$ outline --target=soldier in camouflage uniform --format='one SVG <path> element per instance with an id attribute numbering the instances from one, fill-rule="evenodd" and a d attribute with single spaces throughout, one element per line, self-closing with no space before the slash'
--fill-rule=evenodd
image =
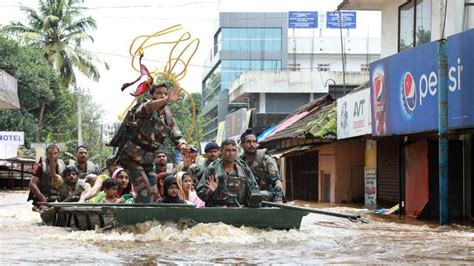
<path id="1" fill-rule="evenodd" d="M 46 159 L 41 158 L 39 162 L 34 167 L 30 181 L 29 188 L 30 186 L 30 192 L 27 200 L 33 200 L 33 205 L 40 207 L 37 202 L 53 202 L 59 200 L 59 189 L 63 181 L 59 173 L 61 173 L 65 166 L 61 159 L 59 159 L 60 152 L 59 147 L 55 144 L 50 144 L 46 150 Z"/>
<path id="2" fill-rule="evenodd" d="M 247 129 L 241 136 L 241 144 L 240 144 L 244 151 L 239 157 L 248 164 L 252 171 L 259 185 L 260 191 L 264 199 L 267 200 L 277 202 L 282 202 L 284 197 L 282 183 L 277 164 L 273 158 L 266 153 L 266 149 L 258 149 L 257 135 L 252 129 Z"/>
<path id="3" fill-rule="evenodd" d="M 137 194 L 137 203 L 151 203 L 151 193 L 157 194 L 156 174 L 153 170 L 153 166 L 155 158 L 155 153 L 160 147 L 167 136 L 177 145 L 178 149 L 183 149 L 185 143 L 172 115 L 166 106 L 170 102 L 175 102 L 181 99 L 178 94 L 181 89 L 179 87 L 175 87 L 170 90 L 166 84 L 161 83 L 157 85 L 153 84 L 150 89 L 151 99 L 139 101 L 127 114 L 115 137 L 111 141 L 111 146 L 119 146 L 119 150 L 117 153 L 118 160 L 120 164 L 129 174 L 133 185 Z"/>
<path id="4" fill-rule="evenodd" d="M 217 159 L 207 167 L 202 178 L 199 182 L 196 189 L 199 198 L 206 202 L 206 206 L 219 206 L 238 207 L 247 205 L 255 208 L 261 202 L 262 198 L 259 192 L 258 185 L 250 169 L 244 162 L 237 158 L 237 145 L 234 140 L 228 139 L 222 142 L 221 149 L 222 159 Z"/>

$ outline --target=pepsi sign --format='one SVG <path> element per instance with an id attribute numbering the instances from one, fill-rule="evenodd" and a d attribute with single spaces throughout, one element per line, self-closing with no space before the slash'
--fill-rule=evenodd
<path id="1" fill-rule="evenodd" d="M 438 43 L 432 42 L 394 55 L 374 62 L 370 64 L 372 115 L 372 133 L 377 136 L 432 131 L 436 131 L 438 127 L 438 67 L 437 63 Z M 448 125 L 450 129 L 474 127 L 474 90 L 467 89 L 474 84 L 474 54 L 471 49 L 474 45 L 474 30 L 469 30 L 464 32 L 448 37 L 447 53 L 448 57 Z"/>

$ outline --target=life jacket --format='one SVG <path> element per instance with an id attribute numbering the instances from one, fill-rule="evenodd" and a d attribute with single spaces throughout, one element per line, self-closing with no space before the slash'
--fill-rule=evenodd
<path id="1" fill-rule="evenodd" d="M 267 170 L 266 164 L 266 160 L 264 160 L 267 150 L 268 149 L 258 149 L 256 152 L 254 159 L 250 166 L 259 185 L 260 189 L 265 189 L 270 185 L 269 182 L 267 175 L 266 168 Z"/>
<path id="2" fill-rule="evenodd" d="M 49 175 L 50 173 L 49 165 L 47 163 L 45 159 L 41 158 L 36 167 L 41 167 L 42 175 L 38 176 L 39 180 L 37 186 L 40 191 L 45 197 L 49 202 L 53 202 L 59 199 L 59 193 L 58 189 L 54 185 L 52 179 Z M 63 161 L 59 159 L 57 167 L 57 174 L 61 175 L 65 167 L 65 165 Z M 36 196 L 30 191 L 28 198 L 28 201 L 32 199 L 35 203 L 37 200 Z"/>
<path id="3" fill-rule="evenodd" d="M 244 170 L 244 164 L 241 160 L 236 160 L 236 173 L 228 175 L 223 168 L 221 163 L 222 159 L 218 159 L 210 164 L 209 168 L 210 167 L 215 169 L 215 176 L 219 181 L 217 190 L 217 194 L 213 200 L 212 205 L 219 205 L 234 206 L 245 205 L 247 200 L 247 192 L 248 190 L 247 177 Z"/>

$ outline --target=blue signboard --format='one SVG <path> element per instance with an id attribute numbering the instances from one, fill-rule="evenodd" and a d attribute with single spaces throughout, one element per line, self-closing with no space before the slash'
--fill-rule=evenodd
<path id="1" fill-rule="evenodd" d="M 288 28 L 317 28 L 318 26 L 318 12 L 301 12 L 291 11 L 289 12 L 288 21 Z"/>
<path id="2" fill-rule="evenodd" d="M 437 62 L 438 42 L 432 42 L 377 61 L 370 64 L 372 115 L 372 134 L 377 136 L 432 131 L 436 131 L 438 127 L 438 79 L 437 75 L 438 67 Z M 448 57 L 448 128 L 465 128 L 474 126 L 474 90 L 471 89 L 474 84 L 474 54 L 471 49 L 474 45 L 474 29 L 448 37 L 447 53 Z"/>
<path id="3" fill-rule="evenodd" d="M 356 20 L 357 16 L 355 11 L 344 11 L 338 12 L 340 11 L 335 11 L 333 12 L 327 12 L 326 23 L 326 28 L 340 28 L 340 27 L 348 29 L 355 29 L 356 27 Z M 342 25 L 340 25 L 340 16 L 342 21 Z"/>

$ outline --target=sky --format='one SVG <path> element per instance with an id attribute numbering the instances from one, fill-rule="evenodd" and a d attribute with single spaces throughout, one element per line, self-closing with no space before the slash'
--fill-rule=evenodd
<path id="1" fill-rule="evenodd" d="M 94 53 L 111 66 L 109 70 L 101 69 L 101 78 L 99 82 L 94 82 L 84 77 L 79 77 L 78 86 L 93 96 L 94 101 L 102 107 L 104 123 L 112 123 L 118 121 L 118 115 L 122 113 L 134 98 L 127 92 L 133 92 L 136 86 L 132 86 L 124 92 L 120 91 L 122 84 L 133 81 L 138 77 L 138 73 L 132 69 L 129 48 L 134 38 L 140 35 L 148 35 L 176 24 L 181 24 L 184 28 L 180 33 L 188 31 L 192 38 L 200 39 L 200 44 L 197 52 L 191 61 L 185 77 L 180 82 L 181 87 L 190 92 L 200 92 L 203 72 L 209 67 L 204 65 L 211 52 L 213 37 L 218 25 L 218 12 L 276 12 L 299 11 L 333 11 L 342 0 L 133 0 L 83 0 L 83 6 L 90 8 L 83 14 L 92 16 L 96 20 L 97 30 L 88 33 L 94 37 L 94 43 L 84 43 L 82 47 Z M 19 8 L 19 2 L 26 6 L 37 7 L 37 0 L 1 0 L 0 5 L 0 25 L 4 25 L 12 21 L 21 21 L 25 24 L 26 18 Z M 169 46 L 160 45 L 145 50 L 144 64 L 150 69 L 163 69 L 165 62 L 170 50 Z M 380 36 L 380 26 L 374 25 L 372 17 L 380 20 L 380 15 L 373 12 L 365 12 L 368 19 L 359 19 L 362 12 L 358 12 L 358 28 L 350 36 L 365 36 L 370 32 L 371 37 Z M 337 36 L 338 31 L 332 32 Z"/>

